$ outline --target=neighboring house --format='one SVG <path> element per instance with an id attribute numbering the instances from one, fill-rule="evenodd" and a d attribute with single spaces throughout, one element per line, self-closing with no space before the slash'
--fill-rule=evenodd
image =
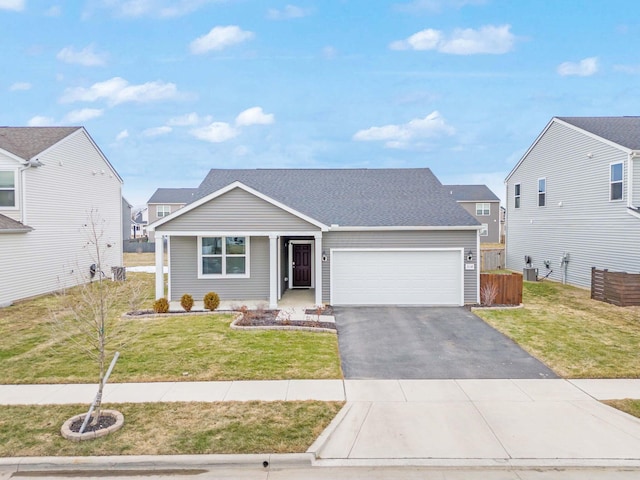
<path id="1" fill-rule="evenodd" d="M 198 190 L 197 188 L 158 188 L 147 202 L 148 212 L 148 220 L 149 224 L 154 222 L 161 218 L 165 217 L 183 207 L 194 200 L 194 196 Z"/>
<path id="2" fill-rule="evenodd" d="M 506 267 L 517 271 L 526 266 L 525 255 L 541 276 L 583 287 L 590 286 L 590 271 L 592 267 L 615 271 L 640 272 L 640 255 L 637 250 L 640 226 L 640 117 L 553 117 L 545 128 L 507 177 L 507 216 Z"/>
<path id="3" fill-rule="evenodd" d="M 476 218 L 482 226 L 480 233 L 480 239 L 481 243 L 500 243 L 500 199 L 485 185 L 444 185 L 445 190 L 467 211 Z"/>
<path id="4" fill-rule="evenodd" d="M 96 263 L 87 244 L 88 217 L 94 208 L 102 221 L 97 227 L 104 243 L 103 271 L 110 276 L 110 266 L 122 266 L 122 180 L 83 127 L 0 127 L 0 305 L 5 306 L 17 300 L 54 291 L 83 282 L 92 264 Z"/>
<path id="5" fill-rule="evenodd" d="M 479 223 L 444 192 L 441 184 L 428 168 L 418 169 L 337 169 L 211 170 L 200 186 L 193 202 L 150 225 L 149 230 L 155 232 L 157 273 L 162 271 L 164 243 L 156 240 L 167 237 L 169 260 L 168 298 L 177 300 L 186 292 L 200 299 L 209 291 L 216 291 L 223 300 L 265 300 L 273 309 L 287 289 L 314 289 L 315 304 L 350 305 L 461 305 L 479 301 L 478 238 Z M 165 296 L 163 275 L 156 274 L 156 297 Z"/>
<path id="6" fill-rule="evenodd" d="M 133 214 L 131 220 L 131 238 L 136 239 L 147 236 L 147 227 L 148 223 L 144 216 L 147 211 L 147 207 L 143 209 L 138 211 Z"/>
<path id="7" fill-rule="evenodd" d="M 132 205 L 122 196 L 122 240 L 124 241 L 129 239 L 131 235 L 132 227 L 132 222 L 131 213 Z"/>

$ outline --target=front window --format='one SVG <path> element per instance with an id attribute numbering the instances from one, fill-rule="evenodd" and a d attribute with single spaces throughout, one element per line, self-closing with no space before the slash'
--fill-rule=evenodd
<path id="1" fill-rule="evenodd" d="M 621 200 L 623 197 L 623 164 L 621 163 L 610 164 L 610 200 Z"/>
<path id="2" fill-rule="evenodd" d="M 200 269 L 201 276 L 248 276 L 248 237 L 221 237 L 199 237 Z"/>
<path id="3" fill-rule="evenodd" d="M 481 236 L 488 236 L 489 232 L 488 231 L 488 224 L 481 224 L 480 235 Z"/>
<path id="4" fill-rule="evenodd" d="M 14 171 L 0 171 L 0 208 L 6 207 L 11 208 L 16 206 L 16 176 Z"/>
<path id="5" fill-rule="evenodd" d="M 490 214 L 490 203 L 476 203 L 476 216 L 489 216 Z"/>
<path id="6" fill-rule="evenodd" d="M 157 217 L 160 218 L 167 216 L 171 213 L 171 209 L 169 205 L 158 205 L 157 208 Z"/>
<path id="7" fill-rule="evenodd" d="M 546 178 L 540 178 L 538 181 L 538 206 L 545 206 L 546 204 Z"/>
<path id="8" fill-rule="evenodd" d="M 516 208 L 520 208 L 521 198 L 521 185 L 522 184 L 518 183 L 514 185 L 514 207 Z"/>

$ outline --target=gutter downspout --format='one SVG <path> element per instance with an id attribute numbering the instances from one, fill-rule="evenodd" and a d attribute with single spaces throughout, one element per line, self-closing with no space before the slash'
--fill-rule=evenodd
<path id="1" fill-rule="evenodd" d="M 23 225 L 27 225 L 26 208 L 26 179 L 24 174 L 23 176 L 23 172 L 31 168 L 32 166 L 30 162 L 25 163 L 27 164 L 18 169 L 19 174 L 20 190 L 20 216 L 21 220 L 20 220 Z"/>

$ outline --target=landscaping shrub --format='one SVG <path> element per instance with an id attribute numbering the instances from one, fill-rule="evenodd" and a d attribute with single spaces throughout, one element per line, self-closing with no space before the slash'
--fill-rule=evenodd
<path id="1" fill-rule="evenodd" d="M 220 303 L 220 299 L 217 293 L 213 292 L 210 292 L 205 295 L 203 300 L 205 309 L 212 311 L 216 310 L 218 307 Z"/>
<path id="2" fill-rule="evenodd" d="M 184 310 L 188 312 L 192 309 L 194 303 L 193 298 L 192 296 L 188 294 L 184 294 L 181 298 L 180 303 Z"/>
<path id="3" fill-rule="evenodd" d="M 157 299 L 154 303 L 153 308 L 156 313 L 167 313 L 169 310 L 169 301 L 165 298 L 159 298 L 161 299 Z"/>

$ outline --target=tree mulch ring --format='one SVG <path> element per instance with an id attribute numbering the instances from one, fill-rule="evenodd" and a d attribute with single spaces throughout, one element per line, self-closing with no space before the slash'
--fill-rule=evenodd
<path id="1" fill-rule="evenodd" d="M 250 311 L 244 312 L 241 318 L 234 322 L 236 326 L 255 327 L 257 326 L 264 327 L 274 326 L 279 327 L 299 327 L 320 328 L 336 330 L 336 325 L 332 322 L 325 322 L 313 320 L 291 320 L 284 318 L 278 319 L 279 310 L 260 310 L 256 311 Z"/>
<path id="2" fill-rule="evenodd" d="M 116 424 L 116 418 L 112 415 L 101 415 L 98 421 L 94 426 L 92 421 L 89 422 L 84 431 L 85 432 L 92 432 L 108 428 Z M 81 417 L 70 424 L 70 430 L 75 433 L 79 433 L 85 417 Z"/>

